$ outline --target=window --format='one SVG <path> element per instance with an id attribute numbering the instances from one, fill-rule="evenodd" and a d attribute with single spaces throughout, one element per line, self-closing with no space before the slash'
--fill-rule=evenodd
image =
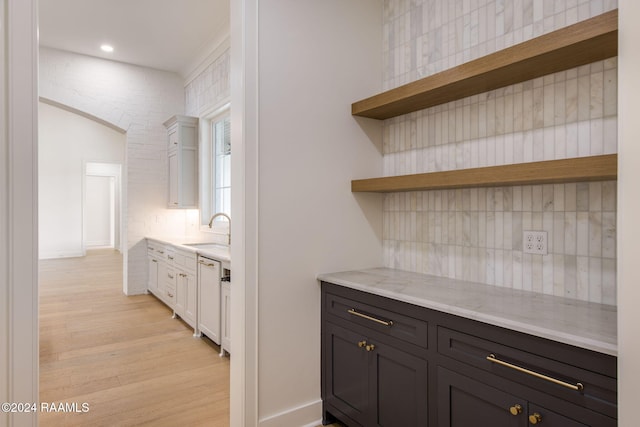
<path id="1" fill-rule="evenodd" d="M 230 216 L 231 206 L 231 149 L 230 128 L 229 103 L 204 116 L 200 121 L 200 168 L 201 172 L 200 191 L 200 223 L 203 230 L 210 231 L 208 224 L 213 215 L 221 212 Z M 213 232 L 228 233 L 228 223 L 224 217 L 217 217 L 213 227 Z"/>
<path id="2" fill-rule="evenodd" d="M 212 139 L 214 168 L 215 172 L 214 177 L 214 181 L 211 186 L 214 190 L 214 203 L 212 212 L 223 212 L 230 216 L 231 170 L 231 152 L 230 129 L 230 121 L 228 116 L 212 121 Z"/>

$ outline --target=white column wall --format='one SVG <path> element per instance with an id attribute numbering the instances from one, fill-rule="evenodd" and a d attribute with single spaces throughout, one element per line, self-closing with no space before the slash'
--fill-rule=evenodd
<path id="1" fill-rule="evenodd" d="M 38 402 L 37 240 L 37 23 L 36 0 L 0 0 L 0 100 L 0 198 L 0 402 Z M 37 425 L 37 413 L 7 414 L 0 412 L 0 426 L 20 427 Z"/>
<path id="2" fill-rule="evenodd" d="M 637 381 L 640 376 L 640 314 L 637 308 L 640 298 L 639 273 L 637 268 L 639 251 L 637 244 L 640 239 L 640 198 L 638 194 L 638 184 L 640 180 L 640 123 L 637 118 L 640 107 L 640 58 L 637 53 L 637 44 L 640 39 L 640 28 L 637 21 L 640 17 L 640 4 L 635 0 L 619 0 L 619 122 L 618 193 L 618 367 L 619 427 L 630 427 L 638 424 L 637 417 L 638 396 Z"/>
<path id="3" fill-rule="evenodd" d="M 184 235 L 187 222 L 187 211 L 167 209 L 167 152 L 166 131 L 162 123 L 175 114 L 182 114 L 184 110 L 184 88 L 182 78 L 176 74 L 72 53 L 48 48 L 40 48 L 40 96 L 89 114 L 125 130 L 127 142 L 125 168 L 123 179 L 125 190 L 123 195 L 124 259 L 124 285 L 126 294 L 142 293 L 146 288 L 146 248 L 142 239 L 147 235 Z"/>
<path id="4" fill-rule="evenodd" d="M 379 148 L 380 122 L 351 118 L 350 103 L 381 90 L 381 56 L 382 2 L 366 0 L 349 1 L 329 0 L 318 2 L 277 1 L 263 2 L 246 0 L 241 18 L 232 12 L 231 61 L 232 83 L 232 129 L 236 128 L 235 109 L 241 108 L 244 115 L 241 132 L 244 139 L 243 154 L 246 167 L 243 199 L 245 204 L 244 267 L 246 309 L 258 311 L 246 314 L 247 345 L 246 376 L 248 394 L 255 383 L 251 338 L 257 326 L 257 419 L 260 426 L 299 426 L 317 422 L 321 415 L 320 386 L 320 287 L 314 276 L 320 272 L 379 266 L 382 261 L 381 231 L 382 198 L 378 195 L 353 195 L 350 190 L 350 180 L 357 177 L 375 176 L 381 174 L 382 160 Z M 243 87 L 245 104 L 238 106 L 234 93 L 238 86 L 233 81 L 237 71 L 237 55 L 243 55 Z M 242 52 L 235 51 L 236 19 L 253 28 L 244 28 Z M 253 413 L 252 401 L 247 399 L 246 415 Z M 258 111 L 252 112 L 252 102 L 258 102 Z M 253 420 L 245 419 L 245 425 L 250 426 Z M 238 193 L 234 182 L 234 201 Z M 257 310 L 253 297 L 257 294 Z"/>

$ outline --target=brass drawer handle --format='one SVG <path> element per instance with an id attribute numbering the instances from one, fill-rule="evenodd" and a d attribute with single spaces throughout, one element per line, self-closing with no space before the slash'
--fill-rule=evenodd
<path id="1" fill-rule="evenodd" d="M 500 360 L 496 358 L 495 354 L 491 354 L 485 358 L 490 362 L 498 364 L 533 376 L 553 383 L 573 390 L 581 392 L 584 388 L 583 384 L 579 382 L 575 384 L 568 383 L 557 379 L 522 367 Z"/>
<path id="2" fill-rule="evenodd" d="M 376 318 L 359 312 L 352 308 L 352 309 L 347 310 L 348 313 L 371 321 L 381 324 L 385 326 L 392 326 L 393 324 L 392 320 L 387 321 L 381 320 Z"/>

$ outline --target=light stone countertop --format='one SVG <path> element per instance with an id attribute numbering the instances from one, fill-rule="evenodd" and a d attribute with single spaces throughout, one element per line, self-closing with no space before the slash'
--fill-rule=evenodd
<path id="1" fill-rule="evenodd" d="M 229 246 L 214 243 L 197 241 L 184 237 L 160 236 L 146 236 L 147 239 L 156 241 L 165 244 L 169 244 L 180 249 L 194 253 L 223 262 L 230 262 L 230 250 Z"/>
<path id="2" fill-rule="evenodd" d="M 385 268 L 370 269 L 323 274 L 316 276 L 320 280 L 381 296 L 448 313 L 544 338 L 611 355 L 617 356 L 617 311 L 616 306 L 592 303 L 508 288 L 487 285 Z"/>

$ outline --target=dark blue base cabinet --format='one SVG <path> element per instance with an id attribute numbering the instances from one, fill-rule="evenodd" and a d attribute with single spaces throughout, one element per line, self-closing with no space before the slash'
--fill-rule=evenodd
<path id="1" fill-rule="evenodd" d="M 536 337 L 323 282 L 322 287 L 322 379 L 323 423 L 341 422 L 350 427 L 397 427 L 430 426 L 434 427 L 503 426 L 523 427 L 532 425 L 569 427 L 584 426 L 617 426 L 616 358 L 611 356 Z"/>

